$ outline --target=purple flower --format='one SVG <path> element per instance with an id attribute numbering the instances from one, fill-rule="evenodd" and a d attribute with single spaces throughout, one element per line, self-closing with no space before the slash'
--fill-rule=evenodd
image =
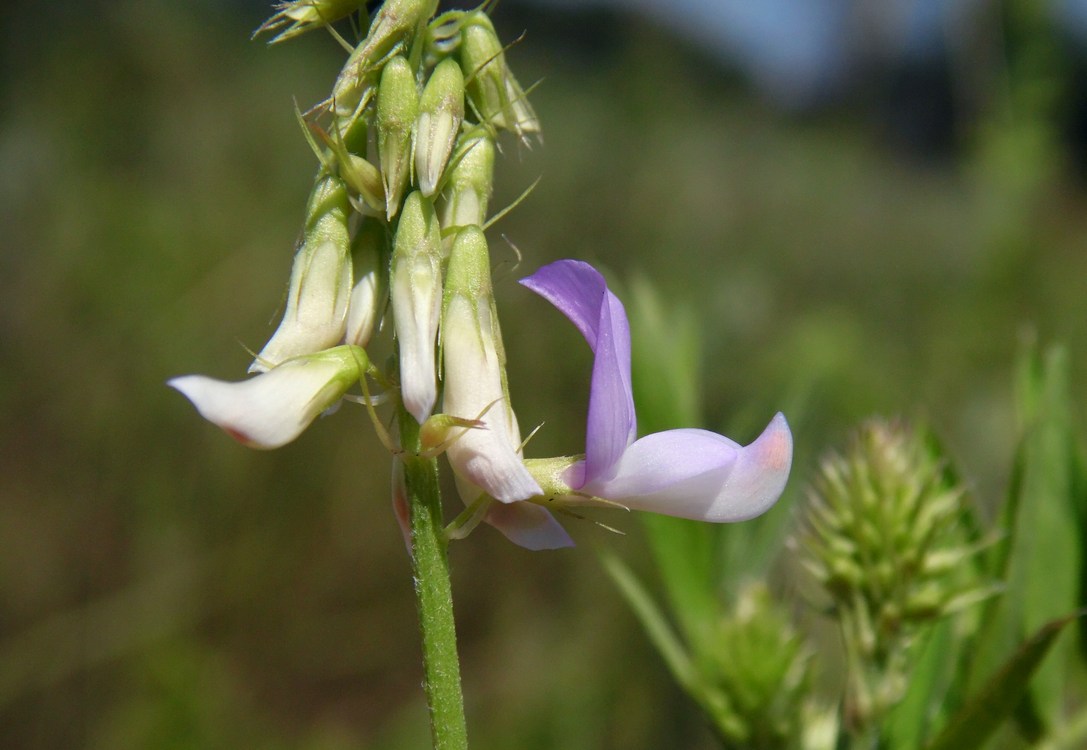
<path id="1" fill-rule="evenodd" d="M 791 467 L 792 437 L 784 416 L 778 413 L 755 441 L 745 447 L 722 435 L 699 429 L 675 429 L 638 438 L 631 383 L 630 329 L 623 305 L 608 288 L 602 276 L 588 263 L 564 259 L 544 267 L 520 282 L 553 304 L 576 325 L 594 352 L 587 422 L 585 458 L 570 465 L 561 480 L 579 495 L 601 498 L 634 509 L 711 522 L 730 522 L 750 519 L 768 510 L 781 495 Z"/>

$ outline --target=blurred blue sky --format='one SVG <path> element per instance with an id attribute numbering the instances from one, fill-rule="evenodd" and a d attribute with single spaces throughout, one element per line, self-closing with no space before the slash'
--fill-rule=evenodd
<path id="1" fill-rule="evenodd" d="M 923 64 L 941 56 L 968 40 L 984 22 L 999 12 L 999 3 L 988 0 L 880 0 L 876 2 L 841 0 L 667 0 L 519 0 L 524 3 L 553 8 L 582 9 L 592 6 L 629 9 L 668 25 L 726 63 L 739 69 L 766 95 L 782 106 L 802 108 L 833 96 L 849 85 L 852 73 L 869 64 Z M 1051 0 L 1051 11 L 1056 22 L 1070 38 L 1087 44 L 1087 0 Z"/>

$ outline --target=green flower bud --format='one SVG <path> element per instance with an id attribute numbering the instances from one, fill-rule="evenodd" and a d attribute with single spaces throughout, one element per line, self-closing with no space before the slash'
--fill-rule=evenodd
<path id="1" fill-rule="evenodd" d="M 310 197 L 302 243 L 295 255 L 283 319 L 278 328 L 249 368 L 249 372 L 263 372 L 290 358 L 313 353 L 338 344 L 343 337 L 352 282 L 352 271 L 348 225 L 349 207 L 346 188 L 339 178 L 325 175 L 319 178 Z"/>
<path id="2" fill-rule="evenodd" d="M 277 12 L 254 33 L 254 37 L 262 33 L 274 31 L 286 26 L 286 28 L 270 40 L 270 44 L 285 41 L 315 28 L 326 26 L 347 16 L 363 7 L 366 0 L 290 0 L 276 5 Z"/>
<path id="3" fill-rule="evenodd" d="M 539 122 L 522 88 L 506 64 L 503 48 L 488 17 L 482 12 L 475 12 L 469 17 L 463 27 L 460 48 L 461 65 L 467 84 L 467 93 L 482 121 L 493 127 L 510 130 L 522 138 L 540 132 Z"/>
<path id="4" fill-rule="evenodd" d="M 414 75 L 406 59 L 397 55 L 387 63 L 382 72 L 376 107 L 377 145 L 387 208 L 386 215 L 390 221 L 397 213 L 402 196 L 410 180 L 413 164 L 412 132 L 419 109 L 419 96 Z"/>
<path id="5" fill-rule="evenodd" d="M 461 227 L 475 225 L 482 226 L 485 222 L 488 205 L 492 193 L 495 156 L 495 145 L 493 139 L 483 130 L 477 129 L 461 135 L 451 161 L 453 165 L 448 180 L 442 214 L 442 228 Z"/>
<path id="6" fill-rule="evenodd" d="M 384 212 L 386 207 L 384 189 L 381 174 L 378 169 L 366 159 L 350 151 L 344 140 L 331 137 L 321 131 L 322 138 L 335 156 L 335 161 L 326 162 L 327 169 L 334 169 L 351 191 L 360 197 L 365 204 L 375 211 Z M 357 137 L 360 130 L 365 134 L 365 128 L 361 128 L 357 124 L 352 135 Z"/>
<path id="7" fill-rule="evenodd" d="M 307 238 L 340 240 L 342 235 L 346 230 L 346 223 L 349 210 L 349 203 L 343 181 L 327 174 L 320 174 L 307 202 L 306 214 L 303 231 Z"/>
<path id="8" fill-rule="evenodd" d="M 386 0 L 375 16 L 365 40 L 356 47 L 341 71 L 333 87 L 332 102 L 337 126 L 341 132 L 346 132 L 354 121 L 359 117 L 373 95 L 380 67 L 388 56 L 397 52 L 407 52 L 415 33 L 420 30 L 434 13 L 437 7 L 437 0 Z"/>
<path id="9" fill-rule="evenodd" d="M 436 66 L 421 95 L 415 129 L 415 163 L 420 191 L 427 197 L 433 195 L 445 169 L 446 164 L 456 142 L 464 115 L 464 79 L 457 62 L 447 58 Z"/>

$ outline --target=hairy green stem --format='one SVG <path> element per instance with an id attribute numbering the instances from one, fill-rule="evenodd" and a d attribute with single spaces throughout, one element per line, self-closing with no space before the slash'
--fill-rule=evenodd
<path id="1" fill-rule="evenodd" d="M 436 459 L 420 457 L 419 426 L 401 405 L 399 415 L 403 463 L 411 522 L 412 560 L 417 606 L 421 631 L 424 669 L 424 685 L 429 708 L 434 750 L 466 750 L 467 738 L 446 543 L 443 534 L 443 521 Z"/>

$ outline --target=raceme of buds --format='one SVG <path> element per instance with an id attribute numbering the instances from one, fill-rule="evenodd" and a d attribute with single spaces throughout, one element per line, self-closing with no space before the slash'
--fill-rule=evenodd
<path id="1" fill-rule="evenodd" d="M 353 242 L 353 265 L 356 282 L 351 292 L 344 336 L 344 343 L 365 347 L 373 334 L 387 302 L 388 286 L 388 242 L 386 229 L 379 220 L 364 216 Z"/>
<path id="2" fill-rule="evenodd" d="M 594 352 L 584 450 L 582 456 L 524 460 L 520 431 L 510 403 L 501 336 L 491 289 L 489 257 L 483 232 L 492 191 L 497 129 L 507 129 L 523 139 L 540 128 L 485 10 L 452 11 L 432 20 L 438 0 L 384 0 L 336 79 L 330 98 L 301 118 L 321 164 L 294 261 L 282 322 L 249 368 L 259 376 L 237 384 L 192 375 L 170 381 L 207 417 L 247 444 L 270 448 L 295 438 L 320 412 L 337 402 L 352 382 L 361 381 L 365 404 L 381 432 L 364 376 L 371 375 L 383 387 L 399 387 L 400 404 L 419 424 L 424 453 L 445 451 L 468 509 L 451 533 L 470 530 L 481 517 L 517 543 L 536 550 L 573 543 L 548 510 L 549 505 L 605 504 L 716 522 L 744 520 L 764 512 L 780 497 L 792 463 L 792 436 L 782 414 L 774 417 L 761 436 L 746 446 L 706 430 L 670 430 L 638 438 L 631 385 L 629 325 L 622 305 L 593 268 L 574 261 L 560 261 L 535 273 L 523 283 L 550 301 L 577 326 Z M 357 0 L 289 0 L 262 29 L 279 31 L 276 42 L 339 19 L 365 5 Z M 399 359 L 394 373 L 370 368 L 362 349 L 377 333 L 388 306 Z M 443 395 L 442 414 L 432 415 L 440 391 Z M 433 202 L 441 201 L 441 223 Z"/>
<path id="3" fill-rule="evenodd" d="M 446 164 L 456 142 L 464 115 L 464 78 L 460 68 L 454 60 L 447 58 L 436 66 L 421 95 L 415 129 L 415 164 L 420 192 L 427 197 L 433 195 L 445 169 Z"/>
<path id="4" fill-rule="evenodd" d="M 318 180 L 310 197 L 302 243 L 295 255 L 283 318 L 278 328 L 249 368 L 249 372 L 263 372 L 292 357 L 313 353 L 338 344 L 343 338 L 352 283 L 352 274 L 348 218 L 349 208 L 346 187 L 338 177 L 323 175 Z"/>
<path id="5" fill-rule="evenodd" d="M 368 365 L 366 353 L 358 347 L 341 346 L 319 353 L 290 359 L 270 370 L 241 382 L 226 382 L 199 375 L 189 375 L 172 379 L 167 383 L 187 397 L 204 418 L 218 426 L 240 442 L 250 447 L 265 449 L 277 448 L 294 440 L 319 414 L 334 406 L 351 386 L 359 381 Z"/>
<path id="6" fill-rule="evenodd" d="M 396 335 L 399 342 L 401 398 L 406 409 L 421 424 L 431 414 L 437 395 L 435 349 L 442 303 L 441 246 L 439 225 L 430 201 L 417 191 L 410 194 L 405 201 L 394 240 L 390 288 Z"/>
<path id="7" fill-rule="evenodd" d="M 383 68 L 376 104 L 376 123 L 378 154 L 387 206 L 386 216 L 390 221 L 398 211 L 401 198 L 410 181 L 413 168 L 412 134 L 419 108 L 419 96 L 414 75 L 407 60 L 402 56 L 395 56 Z"/>
<path id="8" fill-rule="evenodd" d="M 443 193 L 445 199 L 442 209 L 442 224 L 444 228 L 484 225 L 492 190 L 495 155 L 494 141 L 482 128 L 463 133 L 452 156 L 447 185 Z"/>
<path id="9" fill-rule="evenodd" d="M 495 128 L 510 130 L 523 139 L 529 134 L 537 134 L 540 130 L 539 122 L 522 88 L 506 64 L 503 48 L 488 17 L 481 11 L 470 15 L 463 26 L 459 53 L 468 96 L 483 122 Z"/>

